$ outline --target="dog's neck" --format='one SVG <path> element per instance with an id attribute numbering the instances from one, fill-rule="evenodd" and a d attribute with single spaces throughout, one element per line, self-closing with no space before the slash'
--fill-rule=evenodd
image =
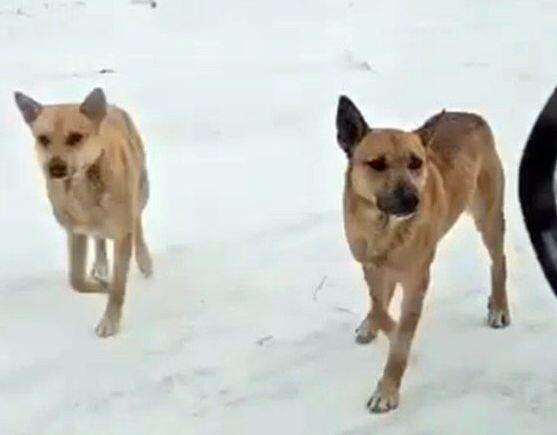
<path id="1" fill-rule="evenodd" d="M 428 223 L 434 215 L 444 212 L 440 204 L 437 204 L 437 196 L 439 188 L 438 171 L 431 162 L 427 162 L 427 171 L 425 183 L 416 213 L 407 219 L 402 219 L 390 216 L 379 210 L 373 202 L 358 195 L 353 189 L 349 167 L 345 175 L 344 214 L 346 235 L 352 252 L 357 261 L 361 263 L 373 263 L 377 265 L 396 264 L 406 247 L 412 247 L 416 242 L 429 244 L 430 240 L 437 240 L 442 229 Z"/>
<path id="2" fill-rule="evenodd" d="M 79 185 L 80 186 L 86 185 L 93 190 L 102 190 L 106 180 L 104 180 L 106 171 L 106 160 L 105 153 L 103 150 L 98 158 L 92 163 L 76 168 L 65 177 L 60 179 L 47 179 L 47 185 L 51 188 L 55 189 L 62 185 L 67 194 L 74 188 Z"/>
<path id="3" fill-rule="evenodd" d="M 413 234 L 421 217 L 420 208 L 414 216 L 402 219 L 391 216 L 381 211 L 369 200 L 358 195 L 352 188 L 349 171 L 347 171 L 345 190 L 345 223 L 348 239 L 353 253 L 358 261 L 370 263 L 381 264 L 388 262 L 391 254 L 413 238 Z"/>

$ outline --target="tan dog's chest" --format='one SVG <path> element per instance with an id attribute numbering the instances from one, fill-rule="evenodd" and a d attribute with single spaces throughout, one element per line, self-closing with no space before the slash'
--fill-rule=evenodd
<path id="1" fill-rule="evenodd" d="M 113 196 L 106 188 L 105 184 L 94 167 L 83 173 L 66 180 L 49 183 L 48 192 L 56 219 L 63 227 L 75 233 L 98 237 L 113 238 L 117 235 L 118 229 L 121 225 L 121 212 L 118 205 Z"/>

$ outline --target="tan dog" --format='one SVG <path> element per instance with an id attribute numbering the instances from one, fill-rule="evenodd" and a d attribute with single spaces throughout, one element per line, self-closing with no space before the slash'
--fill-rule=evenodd
<path id="1" fill-rule="evenodd" d="M 98 336 L 105 337 L 118 333 L 125 294 L 127 277 L 133 243 L 139 268 L 147 276 L 152 273 L 152 262 L 143 234 L 141 214 L 148 200 L 148 183 L 143 145 L 139 135 L 127 113 L 116 107 L 107 104 L 103 91 L 97 88 L 90 93 L 82 104 L 42 105 L 19 92 L 15 92 L 15 100 L 36 141 L 36 150 L 40 165 L 45 174 L 48 193 L 55 217 L 68 233 L 69 265 L 69 276 L 72 287 L 82 293 L 108 293 L 108 303 L 103 317 L 96 329 Z M 88 236 L 96 238 L 96 256 L 92 273 L 92 279 L 86 278 L 86 269 Z M 106 239 L 114 239 L 114 261 L 112 282 L 108 284 L 108 266 L 106 248 Z"/>
<path id="2" fill-rule="evenodd" d="M 381 329 L 390 339 L 389 356 L 383 375 L 367 405 L 370 412 L 385 412 L 398 406 L 401 379 L 406 367 L 411 344 L 420 316 L 430 277 L 430 269 L 438 242 L 466 208 L 470 211 L 491 257 L 492 287 L 488 305 L 488 323 L 495 328 L 507 326 L 510 322 L 506 291 L 506 262 L 504 252 L 504 222 L 503 209 L 504 175 L 489 126 L 481 117 L 473 114 L 444 112 L 429 119 L 422 127 L 412 132 L 390 129 L 370 129 L 354 104 L 343 95 L 339 101 L 337 116 L 338 143 L 348 156 L 348 167 L 345 180 L 344 207 L 345 231 L 353 257 L 362 264 L 371 300 L 371 309 L 357 330 L 356 340 L 361 343 L 370 342 Z M 399 323 L 395 322 L 387 312 L 396 284 L 402 285 L 403 298 Z"/>

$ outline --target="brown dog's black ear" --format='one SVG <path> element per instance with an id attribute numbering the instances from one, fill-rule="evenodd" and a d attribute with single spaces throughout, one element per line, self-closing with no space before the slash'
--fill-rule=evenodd
<path id="1" fill-rule="evenodd" d="M 106 109 L 107 104 L 105 94 L 101 88 L 96 88 L 88 95 L 80 106 L 80 112 L 92 120 L 99 121 L 105 116 L 107 108 Z"/>
<path id="2" fill-rule="evenodd" d="M 27 124 L 32 124 L 36 119 L 42 110 L 42 105 L 36 101 L 22 93 L 17 90 L 14 94 L 15 101 L 24 119 Z"/>
<path id="3" fill-rule="evenodd" d="M 425 147 L 429 147 L 429 146 L 435 138 L 438 128 L 446 116 L 446 109 L 443 109 L 441 112 L 427 120 L 425 124 L 416 131 Z"/>
<path id="4" fill-rule="evenodd" d="M 354 147 L 358 144 L 368 131 L 369 128 L 363 116 L 353 102 L 347 97 L 342 94 L 339 99 L 336 118 L 337 136 L 338 145 L 345 151 L 349 159 L 352 155 Z"/>

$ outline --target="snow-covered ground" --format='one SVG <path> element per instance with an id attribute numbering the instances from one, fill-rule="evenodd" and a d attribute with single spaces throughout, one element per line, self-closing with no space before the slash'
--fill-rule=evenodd
<path id="1" fill-rule="evenodd" d="M 0 11 L 0 435 L 47 434 L 410 434 L 554 434 L 557 418 L 557 305 L 536 263 L 521 222 L 516 191 L 518 159 L 534 119 L 557 80 L 557 3 L 546 0 L 431 0 L 427 1 L 359 0 L 159 0 L 157 8 L 132 0 L 1 0 Z M 427 304 L 404 381 L 400 410 L 380 417 L 368 414 L 364 405 L 382 371 L 388 349 L 385 337 L 365 347 L 354 344 L 352 332 L 367 309 L 365 284 L 344 240 L 340 210 L 344 158 L 335 141 L 334 114 L 338 93 L 350 94 L 372 125 L 412 127 L 441 108 L 474 110 L 486 115 L 496 134 L 507 173 L 507 245 L 513 326 L 496 332 L 484 326 L 489 280 L 487 258 L 468 218 L 461 221 L 439 248 Z M 11 95 L 17 88 L 43 102 L 79 101 L 97 84 L 104 87 L 110 100 L 130 110 L 146 140 L 153 190 L 147 213 L 147 235 L 155 255 L 156 276 L 146 282 L 133 270 L 122 334 L 103 341 L 92 333 L 104 307 L 104 297 L 77 295 L 70 290 L 65 273 L 65 240 L 50 211 L 27 131 Z"/>

